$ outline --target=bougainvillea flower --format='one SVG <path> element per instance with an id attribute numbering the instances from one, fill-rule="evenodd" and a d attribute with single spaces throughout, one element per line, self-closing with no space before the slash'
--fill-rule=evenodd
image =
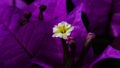
<path id="1" fill-rule="evenodd" d="M 54 33 L 52 37 L 57 37 L 65 39 L 67 39 L 68 35 L 69 37 L 71 33 L 74 28 L 73 26 L 64 21 L 60 22 L 57 26 L 56 24 L 54 28 L 53 26 L 53 33 Z"/>
<path id="2" fill-rule="evenodd" d="M 64 20 L 65 21 L 69 22 L 74 28 L 73 32 L 71 33 L 71 37 L 74 37 L 76 41 L 76 50 L 75 61 L 77 60 L 79 56 L 85 41 L 85 38 L 87 34 L 87 32 L 82 22 L 81 15 L 81 9 L 79 9 L 83 6 L 80 6 L 78 7 L 66 17 L 63 17 L 56 20 L 45 22 L 47 21 L 43 22 L 39 21 L 40 20 L 35 21 L 31 21 L 20 29 L 17 35 L 18 38 L 24 45 L 34 57 L 32 60 L 32 63 L 37 64 L 40 66 L 45 67 L 47 66 L 50 67 L 63 68 L 63 52 L 61 40 L 52 37 L 53 33 L 53 30 L 52 30 L 55 25 Z M 89 65 L 90 61 L 91 63 L 91 57 L 93 60 L 93 53 L 91 49 L 90 50 L 88 54 L 87 54 L 84 64 L 85 67 L 85 64 Z"/>
<path id="3" fill-rule="evenodd" d="M 61 45 L 62 45 L 61 41 L 59 39 L 55 38 L 52 37 L 53 33 L 53 32 L 52 28 L 55 27 L 53 26 L 64 20 L 65 21 L 69 22 L 74 28 L 74 29 L 71 34 L 71 38 L 72 37 L 75 39 L 76 43 L 76 47 L 75 62 L 79 57 L 80 53 L 84 44 L 86 35 L 87 35 L 87 32 L 82 21 L 81 16 L 82 9 L 82 5 L 80 5 L 73 10 L 70 14 L 66 15 L 65 6 L 65 0 L 55 0 L 46 2 L 45 0 L 41 0 L 40 3 L 37 8 L 42 4 L 44 3 L 46 4 L 48 9 L 43 13 L 45 20 L 43 21 L 38 20 L 37 16 L 38 18 L 39 9 L 37 9 L 33 10 L 32 5 L 33 4 L 35 5 L 37 3 L 37 0 L 36 1 L 36 3 L 35 2 L 31 4 L 31 6 L 21 7 L 23 8 L 22 11 L 23 13 L 27 11 L 28 13 L 28 11 L 32 12 L 32 18 L 28 23 L 24 25 L 14 34 L 8 27 L 6 28 L 3 23 L 5 23 L 5 19 L 1 21 L 3 21 L 1 27 L 1 35 L 0 33 L 1 38 L 0 43 L 1 41 L 0 47 L 1 47 L 0 51 L 3 56 L 0 56 L 0 62 L 1 68 L 33 68 L 38 65 L 39 67 L 44 68 L 63 68 L 63 50 Z M 93 58 L 93 54 L 92 49 L 90 49 L 88 54 L 86 55 L 85 60 L 83 63 L 83 67 L 86 66 L 86 68 L 88 68 L 90 63 Z M 15 21 L 14 19 L 16 19 L 15 17 L 18 17 L 19 20 L 19 14 L 16 16 L 16 15 L 13 17 L 13 21 Z M 25 48 L 29 53 L 31 56 L 32 54 L 32 58 L 26 53 Z M 19 6 L 24 6 L 22 3 L 18 2 L 19 4 Z M 17 20 L 16 20 L 15 24 L 18 23 Z M 25 9 L 27 8 L 26 7 L 28 8 L 29 9 Z M 20 46 L 21 44 L 22 46 L 22 47 Z M 9 15 L 11 12 L 8 14 Z M 18 1 L 20 0 L 16 0 Z M 11 14 L 10 16 L 12 16 Z M 13 23 L 12 25 L 14 25 Z M 24 49 L 23 47 L 24 45 Z M 35 63 L 36 65 L 34 65 Z"/>

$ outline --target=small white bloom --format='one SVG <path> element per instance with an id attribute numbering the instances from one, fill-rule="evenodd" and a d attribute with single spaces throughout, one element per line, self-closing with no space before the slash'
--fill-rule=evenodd
<path id="1" fill-rule="evenodd" d="M 53 37 L 57 37 L 65 39 L 67 39 L 68 35 L 69 37 L 71 33 L 71 31 L 75 28 L 66 22 L 64 21 L 60 22 L 59 24 L 54 26 L 53 29 L 53 33 L 55 33 L 51 36 Z"/>

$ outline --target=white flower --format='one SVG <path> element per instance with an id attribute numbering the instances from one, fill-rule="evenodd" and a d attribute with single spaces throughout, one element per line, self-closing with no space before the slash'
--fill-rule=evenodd
<path id="1" fill-rule="evenodd" d="M 53 33 L 55 33 L 51 36 L 53 37 L 57 37 L 65 39 L 67 39 L 68 35 L 69 37 L 71 33 L 71 31 L 75 28 L 66 22 L 64 21 L 60 22 L 59 24 L 54 26 L 53 29 Z"/>

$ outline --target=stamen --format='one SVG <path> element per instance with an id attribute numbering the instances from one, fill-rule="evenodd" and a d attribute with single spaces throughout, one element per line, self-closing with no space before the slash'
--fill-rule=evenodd
<path id="1" fill-rule="evenodd" d="M 24 14 L 24 18 L 19 20 L 20 21 L 18 21 L 21 26 L 22 26 L 29 22 L 32 15 L 30 12 L 28 12 Z"/>
<path id="2" fill-rule="evenodd" d="M 21 26 L 23 26 L 26 22 L 27 21 L 21 19 L 18 21 Z"/>
<path id="3" fill-rule="evenodd" d="M 40 11 L 39 16 L 39 20 L 44 20 L 43 13 L 46 9 L 47 8 L 46 5 L 41 5 L 39 8 Z"/>
<path id="4" fill-rule="evenodd" d="M 30 19 L 32 15 L 29 11 L 28 13 L 25 13 L 24 16 L 27 22 L 29 22 Z"/>

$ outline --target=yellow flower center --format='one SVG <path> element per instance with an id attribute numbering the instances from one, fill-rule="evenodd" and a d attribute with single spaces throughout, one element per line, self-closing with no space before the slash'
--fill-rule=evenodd
<path id="1" fill-rule="evenodd" d="M 64 22 L 59 23 L 58 25 L 53 28 L 53 33 L 54 33 L 53 37 L 56 37 L 65 38 L 63 39 L 67 38 L 67 35 L 68 37 L 73 29 L 73 27 L 69 24 L 68 23 L 63 21 Z"/>

